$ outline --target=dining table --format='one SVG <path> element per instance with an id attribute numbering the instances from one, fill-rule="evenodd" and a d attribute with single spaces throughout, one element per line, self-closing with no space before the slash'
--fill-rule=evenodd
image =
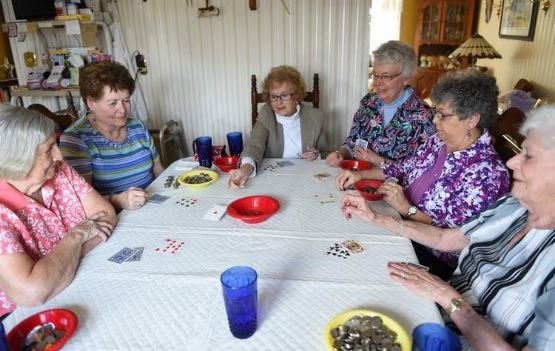
<path id="1" fill-rule="evenodd" d="M 194 189 L 184 186 L 174 187 L 175 178 L 199 165 L 190 159 L 181 159 L 169 166 L 147 189 L 150 195 L 157 194 L 168 199 L 160 203 L 148 202 L 138 210 L 125 210 L 119 213 L 118 223 L 111 237 L 82 258 L 73 281 L 68 287 L 43 305 L 31 308 L 19 307 L 3 321 L 7 331 L 29 316 L 49 308 L 62 308 L 72 310 L 78 317 L 78 328 L 63 350 L 325 350 L 325 326 L 335 315 L 351 309 L 368 309 L 391 317 L 409 332 L 422 323 L 443 323 L 438 309 L 434 303 L 416 295 L 390 278 L 386 266 L 389 261 L 418 262 L 410 240 L 356 218 L 348 220 L 341 214 L 340 201 L 345 194 L 336 187 L 335 179 L 341 170 L 327 165 L 323 160 L 307 161 L 300 159 L 264 159 L 244 188 L 228 188 L 227 174 L 218 170 L 219 178 L 207 187 Z M 228 268 L 237 265 L 254 267 L 258 275 L 258 324 L 256 332 L 248 339 L 234 338 L 229 329 L 219 276 Z M 236 199 L 255 195 L 271 196 L 279 201 L 279 211 L 261 223 L 249 224 L 225 214 L 219 219 L 204 219 L 217 206 L 227 206 Z M 140 260 L 118 263 L 109 259 L 125 247 L 144 249 Z M 363 248 L 361 252 L 333 255 L 343 250 L 346 240 L 354 240 Z M 400 216 L 381 199 L 370 204 L 375 211 Z"/>

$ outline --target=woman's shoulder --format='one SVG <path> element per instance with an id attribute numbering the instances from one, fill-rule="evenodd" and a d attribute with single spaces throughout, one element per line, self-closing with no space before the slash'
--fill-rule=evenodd
<path id="1" fill-rule="evenodd" d="M 67 128 L 62 134 L 69 135 L 67 134 L 81 135 L 90 133 L 93 129 L 93 128 L 87 116 L 83 116 L 76 121 Z"/>
<path id="2" fill-rule="evenodd" d="M 323 113 L 321 109 L 320 108 L 316 108 L 306 103 L 301 102 L 300 105 L 300 113 L 301 117 L 308 116 L 319 119 L 323 119 Z"/>

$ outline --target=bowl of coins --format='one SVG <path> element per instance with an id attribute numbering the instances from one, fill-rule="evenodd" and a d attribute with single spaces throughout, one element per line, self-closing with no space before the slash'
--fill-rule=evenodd
<path id="1" fill-rule="evenodd" d="M 77 328 L 78 322 L 77 316 L 71 311 L 66 309 L 50 309 L 33 315 L 24 320 L 17 325 L 8 333 L 7 338 L 9 346 L 11 350 L 44 350 L 53 351 L 60 350 L 65 343 L 71 338 Z"/>
<path id="2" fill-rule="evenodd" d="M 279 210 L 280 205 L 278 200 L 269 196 L 250 196 L 235 200 L 229 206 L 228 204 L 227 212 L 231 217 L 236 218 L 242 221 L 250 224 L 262 222 L 266 220 Z"/>
<path id="3" fill-rule="evenodd" d="M 354 184 L 354 188 L 367 200 L 371 201 L 375 201 L 379 200 L 383 198 L 384 194 L 377 193 L 377 191 L 383 183 L 383 180 L 369 179 L 362 179 Z"/>
<path id="4" fill-rule="evenodd" d="M 229 157 L 221 157 L 215 160 L 214 163 L 220 170 L 224 172 L 228 172 L 233 169 L 236 169 L 238 164 L 239 158 L 238 156 L 233 156 Z"/>
<path id="5" fill-rule="evenodd" d="M 178 182 L 181 184 L 193 189 L 198 189 L 203 188 L 215 182 L 218 178 L 218 173 L 210 170 L 199 169 L 190 171 L 184 173 L 178 177 Z"/>
<path id="6" fill-rule="evenodd" d="M 339 167 L 344 170 L 350 170 L 354 171 L 367 170 L 372 168 L 371 164 L 365 161 L 359 160 L 345 160 L 340 163 Z"/>
<path id="7" fill-rule="evenodd" d="M 410 335 L 405 328 L 400 325 L 396 320 L 380 312 L 367 309 L 354 309 L 343 312 L 337 315 L 330 320 L 326 326 L 324 333 L 324 338 L 327 350 L 333 350 L 354 349 L 354 345 L 361 345 L 362 349 L 377 350 L 406 351 L 411 351 L 412 343 Z"/>

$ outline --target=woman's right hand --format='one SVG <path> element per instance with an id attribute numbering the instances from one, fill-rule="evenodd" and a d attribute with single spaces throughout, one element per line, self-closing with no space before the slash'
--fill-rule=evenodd
<path id="1" fill-rule="evenodd" d="M 82 237 L 82 244 L 84 244 L 97 236 L 101 238 L 101 241 L 105 241 L 109 238 L 113 231 L 114 226 L 108 222 L 104 221 L 103 219 L 107 214 L 103 211 L 96 213 L 84 220 L 78 225 L 71 230 L 71 233 L 78 234 Z"/>
<path id="2" fill-rule="evenodd" d="M 326 158 L 326 164 L 333 167 L 338 167 L 341 162 L 344 159 L 338 151 L 334 151 L 336 152 L 331 152 Z"/>
<path id="3" fill-rule="evenodd" d="M 238 169 L 230 170 L 228 174 L 228 178 L 227 183 L 229 188 L 244 188 L 247 180 L 250 175 L 254 169 L 253 165 L 248 164 L 244 164 Z"/>
<path id="4" fill-rule="evenodd" d="M 352 186 L 358 181 L 362 179 L 360 172 L 356 171 L 344 170 L 337 176 L 336 180 L 336 184 L 338 188 L 342 191 L 348 189 Z"/>
<path id="5" fill-rule="evenodd" d="M 146 201 L 148 197 L 148 192 L 140 188 L 136 187 L 132 187 L 127 190 L 119 194 L 113 195 L 111 197 L 111 202 L 118 208 L 125 209 L 134 210 L 138 209 L 142 207 Z"/>
<path id="6" fill-rule="evenodd" d="M 366 200 L 362 196 L 358 195 L 346 195 L 341 199 L 340 206 L 345 218 L 347 219 L 351 219 L 353 214 L 369 223 L 373 223 L 376 218 L 376 214 L 368 205 Z"/>

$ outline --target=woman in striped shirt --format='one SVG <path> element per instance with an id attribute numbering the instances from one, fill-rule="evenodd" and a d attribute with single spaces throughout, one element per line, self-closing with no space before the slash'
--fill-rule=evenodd
<path id="1" fill-rule="evenodd" d="M 145 202 L 149 194 L 144 189 L 164 170 L 154 145 L 153 140 L 144 124 L 138 119 L 129 117 L 131 97 L 135 87 L 133 78 L 123 65 L 113 62 L 99 62 L 90 64 L 81 69 L 79 82 L 81 95 L 90 112 L 65 130 L 60 140 L 60 148 L 66 160 L 100 193 L 108 198 L 117 209 L 139 209 Z"/>
<path id="2" fill-rule="evenodd" d="M 522 152 L 506 163 L 513 171 L 513 182 L 512 195 L 503 196 L 491 207 L 459 228 L 444 229 L 413 221 L 401 221 L 371 211 L 364 201 L 359 201 L 358 197 L 347 196 L 341 201 L 347 219 L 354 214 L 374 224 L 387 228 L 415 241 L 442 251 L 461 252 L 457 269 L 449 283 L 411 264 L 395 262 L 387 264 L 391 278 L 418 294 L 439 304 L 444 308 L 472 348 L 476 350 L 555 350 L 555 177 L 555 106 L 549 106 L 532 113 L 520 129 L 525 138 Z"/>

